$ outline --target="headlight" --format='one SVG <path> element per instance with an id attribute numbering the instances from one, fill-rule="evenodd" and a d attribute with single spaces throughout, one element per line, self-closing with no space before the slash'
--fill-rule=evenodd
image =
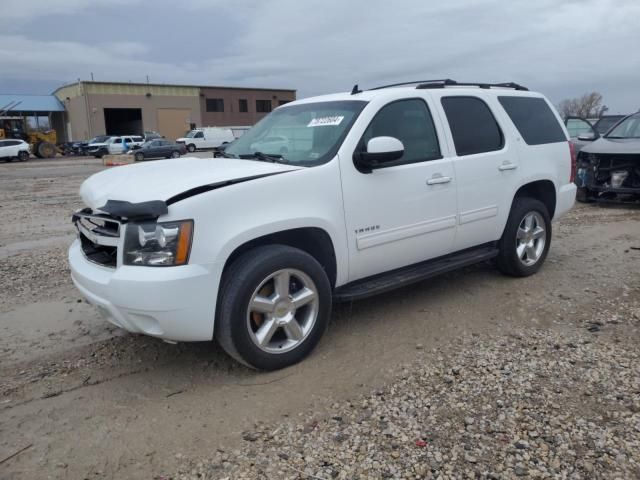
<path id="1" fill-rule="evenodd" d="M 132 223 L 127 225 L 125 237 L 125 245 L 123 259 L 124 265 L 163 266 L 170 266 L 185 265 L 188 261 L 193 233 L 193 220 L 166 222 Z"/>

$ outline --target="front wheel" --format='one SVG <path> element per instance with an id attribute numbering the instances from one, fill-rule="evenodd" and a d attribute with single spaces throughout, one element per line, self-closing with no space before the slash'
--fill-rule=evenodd
<path id="1" fill-rule="evenodd" d="M 302 250 L 282 245 L 270 245 L 257 248 L 246 253 L 233 262 L 224 274 L 219 297 L 215 330 L 216 340 L 230 356 L 252 368 L 263 370 L 275 370 L 297 363 L 309 354 L 317 344 L 327 327 L 331 310 L 331 285 L 324 270 L 317 260 Z"/>
<path id="2" fill-rule="evenodd" d="M 546 258 L 550 246 L 552 229 L 550 217 L 546 206 L 539 200 L 527 197 L 518 197 L 514 201 L 503 235 L 499 242 L 499 253 L 497 260 L 498 268 L 505 274 L 518 277 L 522 277 L 532 275 L 540 269 Z"/>
<path id="3" fill-rule="evenodd" d="M 180 157 L 180 153 L 177 151 L 173 151 L 171 154 L 171 158 L 178 158 Z"/>
<path id="4" fill-rule="evenodd" d="M 139 162 L 144 161 L 144 154 L 140 152 L 139 152 L 134 155 L 135 161 Z"/>
<path id="5" fill-rule="evenodd" d="M 187 146 L 187 150 L 191 153 L 195 152 L 196 148 L 197 147 L 193 144 L 190 144 Z"/>
<path id="6" fill-rule="evenodd" d="M 18 159 L 19 161 L 24 162 L 28 161 L 29 157 L 29 152 L 25 151 L 20 151 L 18 155 Z"/>

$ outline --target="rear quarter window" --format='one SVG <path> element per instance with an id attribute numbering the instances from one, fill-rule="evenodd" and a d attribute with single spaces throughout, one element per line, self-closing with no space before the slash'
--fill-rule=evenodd
<path id="1" fill-rule="evenodd" d="M 523 138 L 528 145 L 537 145 L 561 142 L 566 142 L 567 138 L 558 120 L 547 103 L 543 98 L 529 97 L 503 96 L 498 96 L 499 101 Z"/>

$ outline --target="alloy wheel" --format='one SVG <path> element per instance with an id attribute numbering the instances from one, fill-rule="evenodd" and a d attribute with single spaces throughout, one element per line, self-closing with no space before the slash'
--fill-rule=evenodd
<path id="1" fill-rule="evenodd" d="M 543 254 L 546 242 L 546 232 L 544 219 L 541 214 L 535 211 L 531 211 L 524 216 L 518 228 L 516 236 L 516 252 L 519 259 L 525 266 L 530 266 L 535 264 Z"/>
<path id="2" fill-rule="evenodd" d="M 315 325 L 319 310 L 319 300 L 316 286 L 311 278 L 302 271 L 295 269 L 283 269 L 275 272 L 262 281 L 251 297 L 247 313 L 247 327 L 251 338 L 254 344 L 263 351 L 272 354 L 284 353 L 292 350 L 299 346 L 307 337 Z"/>

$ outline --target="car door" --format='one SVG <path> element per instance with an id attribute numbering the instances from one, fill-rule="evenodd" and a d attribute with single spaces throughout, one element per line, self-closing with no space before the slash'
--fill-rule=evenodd
<path id="1" fill-rule="evenodd" d="M 348 155 L 340 158 L 346 228 L 349 245 L 349 281 L 355 280 L 450 253 L 455 236 L 456 216 L 456 184 L 451 160 L 446 157 L 446 150 L 441 143 L 442 133 L 441 124 L 433 119 L 430 96 L 418 92 L 414 98 L 394 100 L 384 104 L 370 104 L 363 112 L 359 121 L 369 123 L 354 132 Z M 383 136 L 394 137 L 404 144 L 404 154 L 400 159 L 368 173 L 359 170 L 354 163 L 353 154 L 366 149 L 369 139 Z"/>
<path id="2" fill-rule="evenodd" d="M 585 146 L 589 144 L 599 136 L 596 132 L 595 128 L 586 120 L 580 117 L 568 117 L 565 121 L 565 125 L 569 133 L 571 141 L 576 148 L 576 152 L 580 150 Z"/>
<path id="3" fill-rule="evenodd" d="M 155 140 L 154 142 L 156 146 L 156 148 L 157 156 L 162 157 L 166 157 L 171 155 L 170 147 L 170 143 L 166 141 L 162 140 Z"/>
<path id="4" fill-rule="evenodd" d="M 10 157 L 10 152 L 9 154 L 10 149 L 7 144 L 9 140 L 0 140 L 0 158 Z"/>
<path id="5" fill-rule="evenodd" d="M 511 140 L 515 135 L 504 135 L 508 125 L 495 98 L 479 92 L 475 95 L 457 94 L 448 89 L 434 94 L 440 97 L 440 104 L 447 128 L 457 185 L 458 223 L 456 239 L 453 246 L 454 252 L 496 240 L 501 236 L 503 227 L 509 212 L 513 195 L 519 181 L 519 161 L 517 147 Z"/>

